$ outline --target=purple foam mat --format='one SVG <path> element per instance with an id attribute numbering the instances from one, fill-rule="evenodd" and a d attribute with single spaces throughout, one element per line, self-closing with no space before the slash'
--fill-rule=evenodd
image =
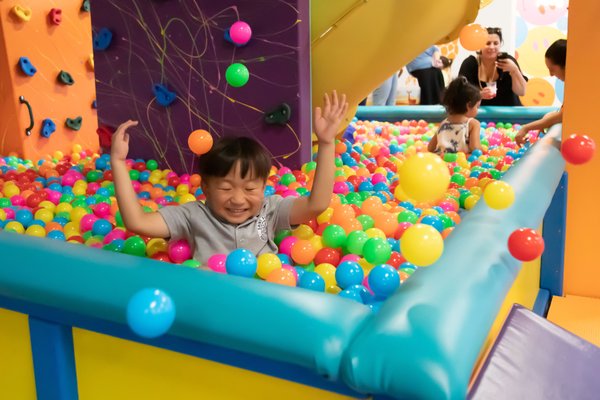
<path id="1" fill-rule="evenodd" d="M 600 399 L 600 348 L 565 330 L 519 305 L 514 305 L 496 341 L 468 395 L 468 399 L 525 399 L 529 400 L 542 399 Z"/>

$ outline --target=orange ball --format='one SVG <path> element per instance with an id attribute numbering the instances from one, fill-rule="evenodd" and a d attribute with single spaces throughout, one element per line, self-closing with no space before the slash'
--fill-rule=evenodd
<path id="1" fill-rule="evenodd" d="M 305 265 L 310 264 L 313 260 L 316 254 L 316 252 L 310 241 L 302 239 L 298 239 L 291 247 L 291 256 L 294 261 L 298 264 Z"/>
<path id="2" fill-rule="evenodd" d="M 198 155 L 202 155 L 209 151 L 212 147 L 213 143 L 213 139 L 211 135 L 208 131 L 201 129 L 193 131 L 188 138 L 188 145 L 192 152 Z"/>
<path id="3" fill-rule="evenodd" d="M 485 28 L 478 24 L 468 24 L 461 29 L 459 36 L 461 45 L 466 49 L 472 51 L 480 50 L 485 46 L 488 39 L 488 33 Z"/>
<path id="4" fill-rule="evenodd" d="M 289 270 L 282 268 L 278 268 L 269 273 L 267 277 L 266 281 L 273 283 L 289 286 L 296 287 L 296 278 L 293 273 Z"/>

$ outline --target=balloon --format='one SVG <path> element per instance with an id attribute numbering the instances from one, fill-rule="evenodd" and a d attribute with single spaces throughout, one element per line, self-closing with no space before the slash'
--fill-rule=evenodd
<path id="1" fill-rule="evenodd" d="M 512 256 L 518 260 L 523 261 L 531 261 L 539 257 L 543 253 L 545 245 L 544 244 L 544 240 L 534 229 L 526 228 L 520 228 L 511 233 L 508 240 L 508 248 Z"/>
<path id="2" fill-rule="evenodd" d="M 249 72 L 246 66 L 240 63 L 235 63 L 230 65 L 227 69 L 225 74 L 227 82 L 234 87 L 242 87 L 248 82 L 249 78 Z"/>
<path id="3" fill-rule="evenodd" d="M 427 266 L 433 264 L 441 255 L 443 251 L 444 245 L 442 237 L 439 231 L 430 225 L 420 224 L 415 224 L 408 228 L 403 234 L 400 243 L 401 252 L 408 262 L 418 266 Z"/>
<path id="4" fill-rule="evenodd" d="M 572 134 L 567 139 L 563 141 L 561 148 L 561 152 L 565 160 L 569 163 L 576 165 L 582 164 L 588 162 L 593 156 L 595 152 L 595 143 L 592 139 L 585 135 Z"/>
<path id="5" fill-rule="evenodd" d="M 485 189 L 484 194 L 484 201 L 490 208 L 499 210 L 504 209 L 509 207 L 513 204 L 515 197 L 514 191 L 512 187 L 508 183 L 501 181 L 493 181 L 488 184 Z"/>
<path id="6" fill-rule="evenodd" d="M 238 248 L 230 253 L 227 257 L 225 265 L 227 273 L 229 274 L 247 277 L 253 277 L 256 272 L 257 268 L 257 260 L 254 254 L 250 251 L 246 249 L 242 248 Z"/>
<path id="7" fill-rule="evenodd" d="M 193 131 L 188 138 L 188 145 L 190 149 L 194 154 L 201 155 L 207 153 L 212 147 L 213 143 L 213 139 L 209 132 L 202 129 Z"/>
<path id="8" fill-rule="evenodd" d="M 162 335 L 169 330 L 175 318 L 175 305 L 169 295 L 160 289 L 152 288 L 147 288 L 136 292 L 129 301 L 127 307 L 127 322 L 130 328 L 138 335 L 147 338 L 154 338 Z"/>
<path id="9" fill-rule="evenodd" d="M 467 50 L 474 51 L 482 49 L 486 45 L 488 38 L 488 34 L 487 29 L 478 24 L 468 24 L 461 29 L 459 36 L 460 42 L 462 46 Z"/>
<path id="10" fill-rule="evenodd" d="M 443 196 L 448 188 L 450 181 L 450 176 L 447 166 L 438 155 L 431 153 L 418 153 L 409 157 L 398 170 L 399 184 L 404 192 L 411 198 L 421 202 L 434 202 Z"/>
<path id="11" fill-rule="evenodd" d="M 240 45 L 245 45 L 250 39 L 252 35 L 252 31 L 249 25 L 245 22 L 241 21 L 237 21 L 231 25 L 230 30 L 230 35 L 231 39 L 235 44 Z"/>

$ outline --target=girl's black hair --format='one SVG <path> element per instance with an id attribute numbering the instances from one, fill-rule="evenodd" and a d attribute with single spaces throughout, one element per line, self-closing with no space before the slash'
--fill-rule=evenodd
<path id="1" fill-rule="evenodd" d="M 545 53 L 545 58 L 549 59 L 552 63 L 559 66 L 564 69 L 566 64 L 567 43 L 566 39 L 559 39 L 552 43 L 548 48 Z"/>
<path id="2" fill-rule="evenodd" d="M 264 147 L 254 139 L 246 137 L 225 137 L 215 142 L 210 151 L 199 157 L 199 161 L 198 172 L 203 179 L 214 177 L 225 177 L 239 161 L 239 170 L 241 178 L 245 178 L 249 173 L 252 178 L 268 179 L 272 163 L 270 155 Z"/>
<path id="3" fill-rule="evenodd" d="M 449 114 L 462 114 L 466 113 L 468 109 L 467 106 L 474 107 L 481 98 L 480 89 L 468 82 L 467 78 L 463 76 L 459 76 L 450 82 L 450 83 L 444 92 L 442 98 L 442 103 Z"/>

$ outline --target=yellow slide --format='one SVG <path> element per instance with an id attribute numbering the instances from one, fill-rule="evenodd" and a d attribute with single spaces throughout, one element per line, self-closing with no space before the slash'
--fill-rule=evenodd
<path id="1" fill-rule="evenodd" d="M 312 103 L 320 105 L 322 94 L 335 89 L 347 95 L 350 106 L 347 118 L 348 123 L 354 115 L 357 104 L 384 81 L 433 43 L 443 43 L 455 39 L 463 26 L 474 21 L 478 12 L 480 0 L 312 0 L 311 5 Z"/>

